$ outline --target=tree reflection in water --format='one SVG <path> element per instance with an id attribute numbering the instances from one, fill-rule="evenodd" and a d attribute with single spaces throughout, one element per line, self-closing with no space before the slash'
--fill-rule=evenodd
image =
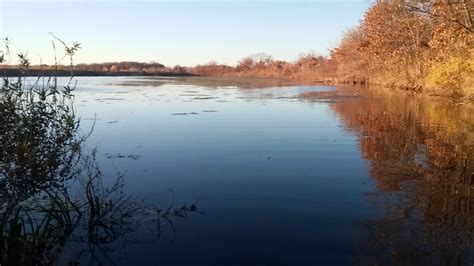
<path id="1" fill-rule="evenodd" d="M 123 192 L 123 178 L 120 174 L 112 187 L 105 187 L 102 183 L 102 174 L 95 160 L 95 150 L 89 153 L 82 147 L 87 136 L 81 136 L 79 129 L 80 121 L 74 111 L 74 101 L 72 80 L 64 87 L 58 86 L 56 78 L 39 78 L 31 84 L 21 78 L 3 78 L 0 91 L 0 186 L 0 264 L 5 265 L 50 265 L 59 261 L 68 262 L 87 261 L 98 264 L 110 259 L 106 254 L 137 230 L 142 220 L 153 221 L 159 233 L 162 224 L 171 222 L 172 217 L 183 217 L 198 210 L 195 204 L 162 210 L 158 208 L 146 208 L 134 202 L 130 196 Z M 70 258 L 64 254 L 67 246 L 73 249 L 85 248 L 81 257 Z M 25 55 L 20 54 L 21 70 L 27 70 L 29 62 Z M 73 56 L 76 46 L 68 47 L 64 43 L 67 54 Z"/>
<path id="2" fill-rule="evenodd" d="M 365 239 L 356 241 L 361 255 L 357 262 L 366 265 L 394 264 L 401 265 L 471 265 L 474 260 L 473 238 L 474 220 L 474 104 L 457 104 L 446 100 L 409 95 L 402 95 L 398 92 L 373 88 L 358 92 L 348 87 L 338 92 L 336 96 L 340 99 L 330 104 L 331 109 L 339 115 L 345 127 L 358 136 L 362 154 L 369 163 L 370 174 L 376 185 L 376 191 L 369 195 L 369 201 L 375 206 L 380 217 L 362 222 Z M 314 93 L 302 95 L 305 99 L 329 99 L 331 95 Z"/>

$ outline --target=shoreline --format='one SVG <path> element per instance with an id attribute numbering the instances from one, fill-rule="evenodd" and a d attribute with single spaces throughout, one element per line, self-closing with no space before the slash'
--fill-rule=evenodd
<path id="1" fill-rule="evenodd" d="M 395 84 L 382 84 L 375 82 L 355 80 L 339 80 L 331 78 L 323 79 L 316 79 L 296 77 L 286 77 L 264 76 L 254 75 L 246 73 L 248 75 L 242 74 L 238 75 L 234 74 L 216 75 L 205 75 L 188 72 L 171 72 L 173 71 L 159 72 L 131 71 L 119 71 L 115 72 L 82 70 L 74 70 L 74 77 L 184 77 L 199 77 L 205 79 L 231 79 L 243 81 L 255 80 L 267 81 L 272 80 L 276 83 L 282 83 L 286 85 L 320 85 L 335 86 L 340 85 L 344 86 L 347 85 L 367 87 L 374 86 L 379 86 L 391 88 L 401 91 L 409 92 L 422 95 L 427 95 L 448 98 L 460 98 L 469 102 L 474 101 L 474 95 L 468 93 L 461 96 L 454 96 L 440 90 L 432 89 L 419 86 L 414 86 Z M 62 69 L 56 70 L 46 69 L 48 70 L 36 69 L 30 69 L 23 71 L 17 68 L 0 69 L 0 76 L 7 77 L 16 77 L 20 76 L 27 77 L 38 77 L 42 76 L 47 77 L 71 77 L 71 71 Z"/>
<path id="2" fill-rule="evenodd" d="M 110 72 L 100 71 L 78 70 L 73 70 L 74 76 L 88 76 L 92 77 L 107 76 L 154 76 L 177 77 L 183 77 L 200 76 L 195 74 L 185 72 L 187 73 L 179 72 L 153 72 L 131 71 L 124 71 Z M 19 69 L 8 68 L 0 70 L 1 75 L 5 77 L 15 77 L 22 76 L 26 77 L 45 76 L 49 76 L 66 77 L 71 76 L 71 70 L 53 70 L 29 69 L 23 72 Z"/>

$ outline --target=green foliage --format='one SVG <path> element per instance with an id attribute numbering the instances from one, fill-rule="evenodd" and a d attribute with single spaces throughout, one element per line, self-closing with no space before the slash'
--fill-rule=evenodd
<path id="1" fill-rule="evenodd" d="M 83 138 L 78 137 L 79 122 L 74 113 L 72 90 L 68 85 L 62 89 L 58 89 L 55 80 L 48 80 L 44 86 L 38 79 L 32 86 L 26 86 L 21 78 L 16 81 L 4 79 L 0 91 L 0 122 L 2 126 L 0 130 L 1 141 L 0 146 L 0 160 L 1 164 L 0 177 L 4 185 L 1 189 L 3 197 L 12 197 L 21 200 L 54 184 L 56 185 L 74 177 L 73 172 L 74 164 L 78 161 L 80 154 L 80 148 Z M 25 68 L 28 68 L 28 60 L 24 57 L 19 56 Z"/>

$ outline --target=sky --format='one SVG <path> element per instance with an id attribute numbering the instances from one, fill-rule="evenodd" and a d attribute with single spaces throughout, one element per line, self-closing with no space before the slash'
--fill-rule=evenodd
<path id="1" fill-rule="evenodd" d="M 359 23 L 370 4 L 369 0 L 323 1 L 301 1 L 238 0 L 178 1 L 142 0 L 136 1 L 102 0 L 71 0 L 0 0 L 0 34 L 2 38 L 8 36 L 11 41 L 11 51 L 16 52 L 27 52 L 33 64 L 53 62 L 54 54 L 51 43 L 52 39 L 49 31 L 68 43 L 75 41 L 81 43 L 82 48 L 75 57 L 75 63 L 113 62 L 122 61 L 159 62 L 169 66 L 179 65 L 188 66 L 206 63 L 210 61 L 233 65 L 240 59 L 251 54 L 263 52 L 272 56 L 276 59 L 288 61 L 295 60 L 301 53 L 314 52 L 326 56 L 330 49 L 338 44 L 344 32 Z"/>

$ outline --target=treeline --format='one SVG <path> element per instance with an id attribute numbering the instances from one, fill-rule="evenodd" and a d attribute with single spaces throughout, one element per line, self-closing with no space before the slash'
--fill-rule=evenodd
<path id="1" fill-rule="evenodd" d="M 287 62 L 276 60 L 265 54 L 258 54 L 244 58 L 234 67 L 212 63 L 205 65 L 199 65 L 188 70 L 194 73 L 204 75 L 275 77 L 293 78 L 311 81 L 363 83 L 381 84 L 419 91 L 426 89 L 440 89 L 445 93 L 460 95 L 474 93 L 474 29 L 473 25 L 474 1 L 470 0 L 378 0 L 370 7 L 360 25 L 348 31 L 338 46 L 332 49 L 328 58 L 311 54 L 304 55 L 294 62 Z"/>
<path id="2" fill-rule="evenodd" d="M 328 81 L 330 78 L 326 67 L 328 59 L 322 56 L 310 53 L 301 55 L 295 62 L 288 62 L 274 59 L 269 55 L 263 53 L 259 53 L 244 58 L 238 62 L 236 66 L 230 66 L 218 64 L 215 62 L 211 62 L 205 65 L 198 65 L 188 70 L 192 73 L 202 75 L 232 76 L 276 78 L 288 78 L 316 82 Z"/>
<path id="3" fill-rule="evenodd" d="M 153 62 L 148 63 L 134 62 L 130 62 L 126 61 L 124 62 L 111 62 L 105 63 L 83 64 L 79 64 L 75 66 L 76 71 L 77 70 L 98 71 L 109 72 L 128 71 L 133 72 L 156 72 L 163 71 L 165 65 L 159 63 Z"/>
<path id="4" fill-rule="evenodd" d="M 152 62 L 148 63 L 128 61 L 124 61 L 120 62 L 109 62 L 103 63 L 81 64 L 74 65 L 74 71 L 77 73 L 93 73 L 107 75 L 116 75 L 121 74 L 125 75 L 130 74 L 158 74 L 162 73 L 183 74 L 188 74 L 187 69 L 184 67 L 177 65 L 173 67 L 169 67 L 157 62 Z M 42 65 L 34 65 L 29 67 L 30 71 L 45 71 L 58 70 L 60 74 L 62 71 L 70 71 L 70 65 L 48 65 L 44 64 Z M 13 65 L 4 67 L 13 70 L 17 69 L 20 67 Z"/>
<path id="5" fill-rule="evenodd" d="M 187 73 L 186 68 L 178 65 L 171 67 L 166 66 L 160 63 L 154 62 L 147 63 L 123 61 L 123 62 L 94 63 L 92 64 L 77 64 L 74 68 L 75 70 L 84 71 L 88 71 L 107 72 L 111 73 L 124 72 L 128 72 L 159 73 Z"/>

